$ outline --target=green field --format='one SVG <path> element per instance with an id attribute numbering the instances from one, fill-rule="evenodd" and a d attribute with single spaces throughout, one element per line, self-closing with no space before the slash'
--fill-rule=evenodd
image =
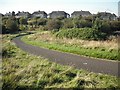
<path id="1" fill-rule="evenodd" d="M 9 40 L 14 36 L 12 35 L 3 35 L 3 41 L 2 39 L 3 47 L 3 53 L 2 51 L 3 57 L 2 67 L 2 72 L 3 78 L 2 76 L 3 86 L 3 90 L 8 90 L 12 88 L 12 90 L 13 90 L 16 88 L 117 88 L 118 86 L 118 78 L 113 76 L 102 74 L 97 74 L 80 69 L 82 70 L 75 69 L 74 67 L 60 65 L 55 63 L 51 62 L 47 59 L 29 54 L 16 47 L 14 43 Z"/>

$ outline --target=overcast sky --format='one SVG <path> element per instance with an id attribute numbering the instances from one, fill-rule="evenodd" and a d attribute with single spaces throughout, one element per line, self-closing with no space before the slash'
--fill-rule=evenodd
<path id="1" fill-rule="evenodd" d="M 114 13 L 117 15 L 118 15 L 118 1 L 120 0 L 98 0 L 100 1 L 96 0 L 0 0 L 0 13 L 6 14 L 4 13 L 11 11 L 15 11 L 17 13 L 19 11 L 27 11 L 31 13 L 35 11 L 41 10 L 42 11 L 46 11 L 46 13 L 50 13 L 52 11 L 65 11 L 70 14 L 74 11 L 78 11 L 82 10 L 89 11 L 96 14 L 98 12 L 106 12 L 104 11 Z"/>

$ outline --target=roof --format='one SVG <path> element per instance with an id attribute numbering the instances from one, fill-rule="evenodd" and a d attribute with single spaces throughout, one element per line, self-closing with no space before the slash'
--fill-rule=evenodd
<path id="1" fill-rule="evenodd" d="M 77 14 L 82 15 L 90 15 L 92 14 L 88 11 L 84 11 L 80 10 L 82 11 L 75 11 L 70 15 L 79 15 Z"/>
<path id="2" fill-rule="evenodd" d="M 31 14 L 48 14 L 44 11 L 36 11 Z"/>
<path id="3" fill-rule="evenodd" d="M 104 16 L 112 16 L 117 17 L 114 13 L 112 14 L 108 12 L 100 12 L 97 14 Z"/>
<path id="4" fill-rule="evenodd" d="M 31 13 L 27 12 L 26 12 L 22 11 L 24 12 L 19 12 L 16 14 L 17 16 L 28 15 Z"/>
<path id="5" fill-rule="evenodd" d="M 68 14 L 64 11 L 53 11 L 48 15 L 53 14 Z"/>

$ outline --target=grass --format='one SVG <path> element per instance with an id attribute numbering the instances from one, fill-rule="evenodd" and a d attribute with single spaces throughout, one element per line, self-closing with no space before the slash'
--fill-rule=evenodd
<path id="1" fill-rule="evenodd" d="M 87 56 L 92 57 L 105 59 L 114 60 L 118 60 L 118 55 L 117 44 L 117 40 L 109 41 L 100 41 L 102 42 L 98 41 L 87 41 L 83 40 L 71 39 L 73 40 L 69 39 L 59 39 L 50 34 L 50 32 L 38 32 L 40 33 L 36 33 L 32 35 L 25 36 L 21 39 L 28 44 L 32 44 L 33 45 L 42 47 L 50 49 L 57 50 L 65 52 L 73 53 L 75 54 Z"/>
<path id="2" fill-rule="evenodd" d="M 14 43 L 10 42 L 10 37 L 12 37 L 12 35 L 3 35 L 3 39 L 2 42 L 4 42 L 3 45 L 4 49 L 5 48 L 4 52 L 6 52 L 6 56 L 5 54 L 2 61 L 2 72 L 3 90 L 12 90 L 20 88 L 38 88 L 36 89 L 45 88 L 109 88 L 113 89 L 114 88 L 118 88 L 118 79 L 117 77 L 103 74 L 97 74 L 80 69 L 82 70 L 75 69 L 74 67 L 60 65 L 53 62 L 48 61 L 47 59 L 29 54 L 16 47 Z"/>

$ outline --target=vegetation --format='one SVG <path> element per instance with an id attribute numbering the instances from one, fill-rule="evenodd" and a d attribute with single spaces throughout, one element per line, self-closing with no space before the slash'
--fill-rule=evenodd
<path id="1" fill-rule="evenodd" d="M 20 24 L 23 25 L 27 25 L 27 18 L 21 17 L 19 20 Z"/>
<path id="2" fill-rule="evenodd" d="M 52 30 L 61 28 L 62 24 L 60 20 L 58 20 L 52 19 L 54 20 L 50 20 L 47 22 L 47 26 L 48 30 Z"/>
<path id="3" fill-rule="evenodd" d="M 15 17 L 4 18 L 3 16 L 2 21 L 2 32 L 0 32 L 4 34 L 7 33 L 14 33 L 18 31 L 19 30 L 18 21 Z"/>
<path id="4" fill-rule="evenodd" d="M 105 40 L 107 36 L 106 34 L 101 32 L 96 29 L 88 28 L 79 28 L 81 29 L 75 28 L 77 29 L 63 29 L 56 33 L 56 37 L 62 38 L 66 37 L 64 38 L 70 38 L 70 39 L 74 38 L 86 40 Z"/>
<path id="5" fill-rule="evenodd" d="M 6 27 L 4 25 L 0 24 L 0 34 L 2 34 L 6 33 Z"/>
<path id="6" fill-rule="evenodd" d="M 24 25 L 19 25 L 19 29 L 22 31 L 28 31 L 28 26 Z"/>
<path id="7" fill-rule="evenodd" d="M 7 32 L 16 33 L 14 32 L 18 31 L 18 29 L 19 29 L 17 24 L 15 20 L 14 21 L 14 17 L 13 19 L 8 19 L 6 22 L 6 27 L 9 31 Z"/>
<path id="8" fill-rule="evenodd" d="M 41 18 L 40 17 L 37 21 L 37 25 L 42 25 L 40 26 L 44 25 L 42 26 L 46 25 L 47 21 L 47 19 Z"/>
<path id="9" fill-rule="evenodd" d="M 102 36 L 106 39 L 112 35 L 114 35 L 115 32 L 120 30 L 120 21 L 118 20 L 113 21 L 111 20 L 102 20 L 99 18 L 94 16 L 86 17 L 69 18 L 57 18 L 53 19 L 37 18 L 39 17 L 33 18 L 25 18 L 23 17 L 19 18 L 15 18 L 14 16 L 12 17 L 3 17 L 2 20 L 3 21 L 2 26 L 4 30 L 3 29 L 3 33 L 14 33 L 16 31 L 21 30 L 25 31 L 23 30 L 30 30 L 32 29 L 35 30 L 35 28 L 39 28 L 43 30 L 52 30 L 59 31 L 61 29 L 74 29 L 72 28 L 76 29 L 87 28 L 91 28 L 91 30 L 85 30 L 91 33 L 93 38 L 93 34 L 90 32 L 98 31 L 96 32 L 101 34 L 99 36 L 102 37 Z M 97 38 L 93 40 L 98 40 L 98 36 Z M 85 35 L 87 32 L 84 34 Z M 30 27 L 31 29 L 29 29 Z"/>
<path id="10" fill-rule="evenodd" d="M 47 19 L 41 18 L 33 18 L 28 20 L 28 25 L 30 25 L 35 26 L 33 25 L 38 26 L 42 26 L 46 25 L 47 21 Z"/>
<path id="11" fill-rule="evenodd" d="M 32 55 L 25 52 L 16 47 L 14 43 L 9 41 L 11 40 L 10 39 L 17 35 L 11 35 L 7 34 L 9 35 L 3 35 L 2 39 L 3 47 L 4 47 L 3 54 L 2 71 L 2 75 L 3 75 L 2 79 L 3 83 L 2 89 L 4 90 L 8 90 L 10 89 L 15 90 L 21 88 L 32 89 L 51 88 L 71 88 L 75 89 L 94 88 L 109 88 L 114 89 L 119 87 L 118 82 L 118 78 L 113 76 L 101 74 L 97 74 L 83 70 L 74 69 L 73 67 L 68 66 L 64 66 L 51 62 L 44 58 Z"/>
<path id="12" fill-rule="evenodd" d="M 47 48 L 55 50 L 59 50 L 60 51 L 72 53 L 76 54 L 83 55 L 91 57 L 100 58 L 112 60 L 118 60 L 118 52 L 117 45 L 117 41 L 116 39 L 116 44 L 114 48 L 110 48 L 112 47 L 110 46 L 109 47 L 104 45 L 105 46 L 101 47 L 102 44 L 98 45 L 100 46 L 94 46 L 96 45 L 95 42 L 93 42 L 89 41 L 93 44 L 89 47 L 90 46 L 85 46 L 90 42 L 88 41 L 85 43 L 80 43 L 82 42 L 76 43 L 74 42 L 77 42 L 77 40 L 74 40 L 74 41 L 66 39 L 67 40 L 63 39 L 60 39 L 53 36 L 48 32 L 43 33 L 39 32 L 41 33 L 36 34 L 38 33 L 35 34 L 23 37 L 22 40 L 27 43 L 30 44 L 37 46 L 41 46 Z M 115 42 L 110 45 L 112 45 L 114 46 L 114 44 Z M 98 43 L 102 43 L 104 42 L 99 42 L 98 40 Z M 72 41 L 73 43 L 71 43 Z"/>
<path id="13" fill-rule="evenodd" d="M 18 18 L 12 17 L 8 17 L 10 18 L 4 17 L 3 18 L 3 22 L 1 26 L 2 28 L 2 32 L 3 34 L 8 33 L 14 33 L 19 30 L 26 31 L 30 30 L 31 31 L 36 30 L 37 32 L 38 28 L 40 30 L 48 30 L 52 31 L 57 38 L 64 40 L 64 38 L 71 39 L 88 40 L 96 40 L 101 42 L 106 40 L 106 41 L 113 36 L 116 37 L 114 34 L 115 31 L 119 31 L 120 29 L 119 25 L 120 21 L 100 20 L 102 19 L 92 16 L 90 17 L 86 17 L 68 18 L 59 18 L 53 19 L 35 18 L 31 18 L 27 19 L 22 17 L 17 19 Z M 59 49 L 61 44 L 57 42 L 57 45 L 55 41 L 51 47 L 50 46 L 46 46 L 47 48 L 51 48 L 67 52 L 83 55 L 95 57 L 100 58 L 110 59 L 117 60 L 118 58 L 117 51 L 116 49 L 111 50 L 107 49 L 107 50 L 102 48 L 96 47 L 95 49 L 91 49 L 91 46 L 90 48 L 86 48 L 80 45 L 72 45 L 72 46 L 68 44 L 66 45 L 63 44 L 64 47 L 63 49 Z M 49 45 L 49 42 L 46 43 Z M 43 41 L 44 41 L 45 40 L 40 40 Z M 66 48 L 67 46 L 67 49 L 64 49 Z M 41 42 L 43 43 L 45 42 Z M 31 39 L 32 41 L 32 38 Z M 27 42 L 27 39 L 26 40 Z M 73 48 L 75 49 L 72 49 Z"/>
<path id="14" fill-rule="evenodd" d="M 7 90 L 11 89 L 13 90 L 21 88 L 31 89 L 32 88 L 38 89 L 45 88 L 50 88 L 48 89 L 57 88 L 71 88 L 75 89 L 94 88 L 109 88 L 114 89 L 119 87 L 120 88 L 118 84 L 120 79 L 114 76 L 113 76 L 102 74 L 97 74 L 80 69 L 80 70 L 76 69 L 73 67 L 60 65 L 50 61 L 42 57 L 35 56 L 27 53 L 16 47 L 14 43 L 10 41 L 13 37 L 17 36 L 19 34 L 15 34 L 15 32 L 20 31 L 33 31 L 35 30 L 39 32 L 32 35 L 29 35 L 22 38 L 23 41 L 29 44 L 40 46 L 51 49 L 67 52 L 91 57 L 108 59 L 115 60 L 120 60 L 118 56 L 118 49 L 116 36 L 114 34 L 115 31 L 120 31 L 120 21 L 115 20 L 117 21 L 102 20 L 98 18 L 94 17 L 89 17 L 67 18 L 45 19 L 41 18 L 18 18 L 12 17 L 3 17 L 2 20 L 2 24 L 0 24 L 0 27 L 2 27 L 2 32 L 0 32 L 1 33 L 3 34 L 2 41 L 3 45 L 2 46 L 2 54 L 3 58 L 2 63 L 2 71 L 0 71 L 0 75 L 4 76 L 0 76 L 0 80 L 2 80 L 3 84 L 0 83 L 2 86 L 3 90 Z M 38 30 L 40 30 L 49 30 L 42 32 Z"/>
<path id="15" fill-rule="evenodd" d="M 63 28 L 65 29 L 74 28 L 74 25 L 71 18 L 67 19 L 64 19 L 63 22 Z M 67 23 L 66 24 L 66 22 L 67 22 Z"/>

